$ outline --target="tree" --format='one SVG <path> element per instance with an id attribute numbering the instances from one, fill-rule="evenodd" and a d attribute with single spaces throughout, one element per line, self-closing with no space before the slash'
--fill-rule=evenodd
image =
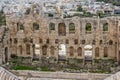
<path id="1" fill-rule="evenodd" d="M 6 25 L 6 17 L 3 11 L 0 11 L 0 27 L 2 25 Z"/>
<path id="2" fill-rule="evenodd" d="M 77 11 L 83 11 L 83 8 L 80 6 L 78 6 L 77 9 Z"/>

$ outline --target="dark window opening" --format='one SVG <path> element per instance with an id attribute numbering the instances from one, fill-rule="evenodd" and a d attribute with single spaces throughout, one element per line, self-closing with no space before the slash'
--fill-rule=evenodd
<path id="1" fill-rule="evenodd" d="M 50 31 L 51 30 L 55 30 L 55 24 L 54 23 L 50 23 L 49 26 Z"/>
<path id="2" fill-rule="evenodd" d="M 70 49 L 70 56 L 74 56 L 74 48 L 72 46 L 68 49 Z"/>
<path id="3" fill-rule="evenodd" d="M 86 26 L 86 31 L 91 31 L 92 29 L 92 27 L 90 23 L 87 23 Z"/>
<path id="4" fill-rule="evenodd" d="M 46 43 L 49 44 L 50 40 L 48 39 L 47 38 Z"/>
<path id="5" fill-rule="evenodd" d="M 108 57 L 108 48 L 106 47 L 104 47 L 104 57 Z"/>
<path id="6" fill-rule="evenodd" d="M 103 26 L 103 31 L 108 31 L 108 23 L 104 23 Z"/>
<path id="7" fill-rule="evenodd" d="M 103 42 L 104 41 L 100 40 L 99 44 L 102 44 Z"/>
<path id="8" fill-rule="evenodd" d="M 37 23 L 33 23 L 33 29 L 35 30 L 39 30 L 39 24 Z"/>
<path id="9" fill-rule="evenodd" d="M 75 39 L 74 42 L 74 44 L 78 44 L 78 39 Z"/>
<path id="10" fill-rule="evenodd" d="M 43 40 L 41 39 L 39 39 L 39 43 L 43 43 Z"/>
<path id="11" fill-rule="evenodd" d="M 17 38 L 14 38 L 14 44 L 17 44 L 18 41 Z"/>
<path id="12" fill-rule="evenodd" d="M 56 38 L 55 43 L 58 44 L 59 42 L 58 38 L 57 40 Z"/>
<path id="13" fill-rule="evenodd" d="M 66 40 L 66 44 L 69 44 L 69 40 L 67 38 Z"/>
<path id="14" fill-rule="evenodd" d="M 85 44 L 85 40 L 82 40 L 82 44 Z"/>
<path id="15" fill-rule="evenodd" d="M 26 51 L 29 56 L 30 53 L 30 44 L 26 44 Z"/>
<path id="16" fill-rule="evenodd" d="M 112 45 L 113 43 L 113 41 L 111 39 L 109 42 L 109 45 Z"/>
<path id="17" fill-rule="evenodd" d="M 94 46 L 96 43 L 96 41 L 94 39 L 92 43 Z"/>

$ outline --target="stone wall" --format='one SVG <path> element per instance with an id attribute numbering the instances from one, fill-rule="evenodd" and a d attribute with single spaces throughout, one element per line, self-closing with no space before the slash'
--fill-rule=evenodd
<path id="1" fill-rule="evenodd" d="M 0 29 L 0 66 L 2 63 L 6 63 L 9 59 L 10 57 L 9 50 L 9 37 L 10 37 L 8 29 L 7 30 L 6 26 L 1 26 Z"/>
<path id="2" fill-rule="evenodd" d="M 107 18 L 81 18 L 77 17 L 61 19 L 50 18 L 46 18 L 38 16 L 37 17 L 37 18 L 30 15 L 28 16 L 22 16 L 22 18 L 18 19 L 17 18 L 9 19 L 8 20 L 8 27 L 9 25 L 11 43 L 10 52 L 11 54 L 15 54 L 18 56 L 31 57 L 33 58 L 35 53 L 35 49 L 33 49 L 33 46 L 39 45 L 39 47 L 38 47 L 40 51 L 39 54 L 39 58 L 44 57 L 54 57 L 58 59 L 59 48 L 60 44 L 64 44 L 66 47 L 66 58 L 76 58 L 83 59 L 84 57 L 84 51 L 85 51 L 84 47 L 87 45 L 91 45 L 92 47 L 92 58 L 98 58 L 96 59 L 106 58 L 115 59 L 117 54 L 118 49 L 117 44 L 118 46 L 118 40 L 117 35 L 118 35 L 116 31 L 118 27 L 118 23 L 114 23 L 118 21 L 119 20 L 115 21 L 115 17 Z M 70 33 L 69 26 L 70 23 L 74 23 L 75 27 L 75 29 L 74 31 Z M 90 23 L 92 27 L 91 26 L 91 31 L 86 31 L 86 29 L 85 28 L 87 23 Z M 108 29 L 107 31 L 103 31 L 103 24 L 106 23 L 108 24 Z M 38 30 L 34 30 L 33 25 L 35 22 L 39 25 L 39 29 Z M 61 33 L 65 33 L 65 35 L 61 35 L 60 33 L 59 24 L 64 24 L 61 26 L 65 26 L 65 28 L 61 29 Z M 54 23 L 55 24 L 55 28 L 54 30 L 50 30 L 50 23 Z M 17 25 L 18 23 L 23 24 L 24 30 L 22 30 L 18 29 L 19 26 Z M 107 57 L 104 57 L 104 50 L 105 46 L 107 49 Z M 100 55 L 96 56 L 95 48 L 99 48 L 99 54 Z M 78 55 L 78 48 L 81 48 L 82 50 L 82 55 Z M 70 54 L 70 47 L 72 47 L 74 52 L 72 56 Z M 51 47 L 53 47 L 53 49 L 52 51 L 54 54 L 51 53 Z M 29 49 L 25 47 L 28 45 L 30 50 L 26 50 Z M 29 51 L 30 53 L 26 52 Z M 21 45 L 21 49 L 20 47 Z"/>
<path id="3" fill-rule="evenodd" d="M 78 80 L 76 79 L 85 80 L 102 80 L 107 77 L 111 75 L 112 74 L 102 74 L 88 73 L 71 73 L 57 72 L 45 72 L 31 71 L 25 71 L 27 70 L 23 71 L 18 71 L 20 70 L 16 71 L 12 71 L 16 73 L 17 72 L 19 76 L 27 76 L 24 78 L 27 78 L 27 80 L 32 80 L 30 79 L 34 80 L 35 79 L 36 80 L 44 78 L 43 79 L 45 78 L 48 79 L 69 79 Z"/>
<path id="4" fill-rule="evenodd" d="M 119 42 L 118 38 L 119 34 L 119 24 L 120 20 L 119 19 L 120 17 L 109 17 L 101 18 L 97 17 L 91 18 L 83 18 L 77 17 L 67 18 L 45 17 L 41 14 L 36 14 L 31 12 L 29 15 L 24 14 L 20 17 L 15 16 L 9 17 L 7 17 L 7 25 L 9 29 L 10 33 L 10 48 L 9 52 L 10 56 L 12 54 L 19 56 L 26 57 L 36 58 L 36 57 L 41 59 L 42 57 L 47 58 L 53 57 L 57 59 L 57 61 L 60 55 L 59 56 L 60 45 L 63 44 L 65 45 L 66 50 L 64 55 L 66 59 L 71 58 L 84 59 L 85 57 L 85 46 L 88 45 L 92 46 L 92 50 L 91 48 L 92 54 L 92 59 L 114 59 L 118 61 L 119 61 L 118 57 L 116 57 L 120 55 L 118 54 L 119 50 Z M 87 24 L 91 25 L 90 31 L 86 26 Z M 70 28 L 70 24 L 72 23 L 74 27 Z M 104 29 L 104 24 L 106 24 Z M 52 25 L 49 24 L 53 23 L 52 24 Z"/>

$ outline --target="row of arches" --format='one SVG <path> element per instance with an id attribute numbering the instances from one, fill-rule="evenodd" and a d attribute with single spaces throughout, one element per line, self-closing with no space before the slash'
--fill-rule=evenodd
<path id="1" fill-rule="evenodd" d="M 69 49 L 69 56 L 72 56 L 70 57 L 74 56 L 75 50 L 77 51 L 77 56 L 82 56 L 84 54 L 82 50 L 84 49 L 82 47 L 78 47 L 76 50 L 73 46 L 71 46 L 67 49 Z M 66 55 L 67 54 L 67 50 L 66 45 L 63 44 L 59 46 L 59 53 L 57 54 Z M 41 49 L 42 51 L 42 55 L 44 56 L 48 54 L 48 47 L 47 45 L 43 45 Z M 56 52 L 55 53 L 56 48 L 53 46 L 52 45 L 49 49 L 50 49 L 50 54 L 54 56 Z M 95 57 L 100 57 L 100 51 L 99 47 L 96 47 L 95 50 Z M 26 44 L 26 52 L 29 56 L 30 54 L 30 45 L 28 44 Z M 106 47 L 104 47 L 104 57 L 108 57 L 108 48 Z M 22 52 L 22 46 L 19 46 L 20 50 L 21 54 Z M 35 55 L 35 46 L 33 46 L 33 52 Z M 39 47 L 39 49 L 40 49 L 40 48 Z M 40 52 L 39 51 L 39 53 L 40 53 Z"/>
<path id="2" fill-rule="evenodd" d="M 17 23 L 17 31 L 22 30 L 24 30 L 24 24 L 20 23 Z M 33 31 L 38 30 L 39 30 L 39 24 L 35 22 L 36 23 L 33 23 L 32 27 L 33 25 Z"/>
<path id="3" fill-rule="evenodd" d="M 66 33 L 66 27 L 65 23 L 59 23 L 58 26 L 58 31 L 59 35 L 63 35 L 63 37 Z M 69 26 L 69 33 L 75 33 L 75 27 L 76 27 L 74 23 L 70 23 Z M 91 23 L 86 23 L 85 28 L 86 31 L 91 31 L 92 30 L 92 26 Z M 17 23 L 17 30 L 19 31 L 20 30 L 24 30 L 24 25 L 21 23 Z M 39 30 L 39 24 L 36 22 L 34 22 L 33 25 L 33 30 Z M 51 30 L 55 30 L 55 23 L 51 23 L 50 22 L 49 27 L 50 32 Z M 103 26 L 102 30 L 103 28 L 103 31 L 108 31 L 108 23 L 104 23 Z"/>

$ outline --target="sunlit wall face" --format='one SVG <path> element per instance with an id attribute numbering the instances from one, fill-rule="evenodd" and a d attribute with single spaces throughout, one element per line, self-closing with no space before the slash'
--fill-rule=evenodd
<path id="1" fill-rule="evenodd" d="M 66 45 L 65 44 L 61 44 L 59 45 L 59 49 L 58 58 L 61 59 L 66 59 Z"/>
<path id="2" fill-rule="evenodd" d="M 38 58 L 40 57 L 40 45 L 39 44 L 35 44 L 35 57 Z"/>
<path id="3" fill-rule="evenodd" d="M 83 48 L 85 49 L 84 53 L 85 59 L 85 61 L 92 61 L 92 46 L 91 45 L 87 45 Z"/>
<path id="4" fill-rule="evenodd" d="M 83 48 L 85 49 L 84 55 L 87 56 L 92 56 L 92 46 L 91 45 L 87 45 Z"/>

